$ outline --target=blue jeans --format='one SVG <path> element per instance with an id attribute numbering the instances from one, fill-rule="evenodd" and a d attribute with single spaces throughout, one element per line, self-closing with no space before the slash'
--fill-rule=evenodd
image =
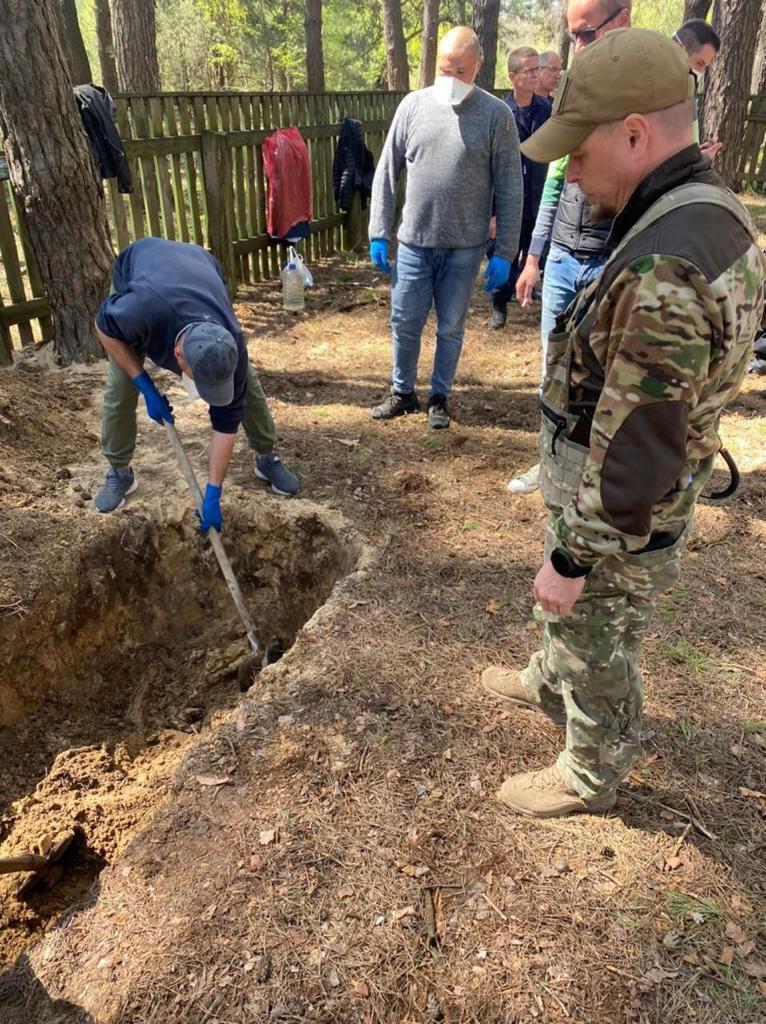
<path id="1" fill-rule="evenodd" d="M 546 261 L 542 293 L 541 332 L 543 355 L 543 376 L 545 372 L 548 337 L 554 326 L 557 316 L 565 311 L 580 291 L 593 281 L 598 275 L 605 262 L 605 258 L 592 257 L 583 259 L 575 257 L 571 253 L 552 244 Z"/>
<path id="2" fill-rule="evenodd" d="M 423 248 L 399 243 L 396 262 L 392 273 L 391 318 L 393 353 L 393 390 L 403 395 L 415 390 L 422 332 L 433 304 L 437 318 L 436 345 L 430 393 L 447 396 L 451 390 L 463 342 L 464 328 L 474 283 L 484 251 L 484 246 L 455 249 Z"/>

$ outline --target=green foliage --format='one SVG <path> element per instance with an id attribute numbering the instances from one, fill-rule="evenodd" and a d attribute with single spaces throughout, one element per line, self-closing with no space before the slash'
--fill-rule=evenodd
<path id="1" fill-rule="evenodd" d="M 156 0 L 158 50 L 163 89 L 301 90 L 306 87 L 304 3 L 300 0 Z M 386 88 L 386 64 L 380 0 L 325 0 L 323 7 L 323 45 L 327 88 L 338 91 Z M 539 50 L 557 48 L 562 14 L 562 0 L 501 0 L 497 63 L 497 86 L 507 87 L 506 54 L 518 45 L 535 45 Z M 683 16 L 683 0 L 634 0 L 633 23 L 669 34 L 680 26 Z M 421 49 L 422 0 L 402 0 L 404 31 L 407 42 L 411 86 L 416 88 Z M 99 69 L 93 0 L 77 0 L 81 29 L 96 80 Z M 440 36 L 459 21 L 463 8 L 470 23 L 472 3 L 442 0 Z"/>

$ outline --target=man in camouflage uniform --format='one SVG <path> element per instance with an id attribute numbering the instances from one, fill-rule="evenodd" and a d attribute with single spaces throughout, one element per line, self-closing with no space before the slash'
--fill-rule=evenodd
<path id="1" fill-rule="evenodd" d="M 546 163 L 570 152 L 568 180 L 578 183 L 601 216 L 615 218 L 610 243 L 612 254 L 601 275 L 558 320 L 550 341 L 542 399 L 541 490 L 549 511 L 546 562 L 535 579 L 536 616 L 544 622 L 543 647 L 520 673 L 494 667 L 483 672 L 482 685 L 497 698 L 541 711 L 566 727 L 566 747 L 554 766 L 508 777 L 497 795 L 512 810 L 537 818 L 610 809 L 639 749 L 642 697 L 637 657 L 658 596 L 676 582 L 696 503 L 720 446 L 716 430 L 721 413 L 740 388 L 763 305 L 764 267 L 748 214 L 722 184 L 692 138 L 690 79 L 682 51 L 669 40 L 648 30 L 625 29 L 611 32 L 578 54 L 558 91 L 551 119 L 522 146 L 528 158 Z"/>

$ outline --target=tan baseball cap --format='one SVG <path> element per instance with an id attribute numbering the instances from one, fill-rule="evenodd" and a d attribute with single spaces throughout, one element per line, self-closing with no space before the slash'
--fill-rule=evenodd
<path id="1" fill-rule="evenodd" d="M 570 69 L 564 73 L 555 95 L 551 118 L 521 145 L 521 152 L 533 161 L 546 163 L 570 153 L 578 147 L 598 125 L 620 120 L 632 113 L 652 113 L 678 104 L 692 95 L 693 82 L 684 50 L 670 39 L 650 30 L 629 28 L 611 31 L 576 54 Z"/>

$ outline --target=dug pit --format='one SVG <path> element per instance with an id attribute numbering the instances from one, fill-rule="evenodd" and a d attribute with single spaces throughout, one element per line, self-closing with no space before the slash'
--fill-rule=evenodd
<path id="1" fill-rule="evenodd" d="M 4 768 L 0 791 L 0 858 L 36 849 L 65 829 L 75 827 L 84 834 L 57 886 L 20 901 L 15 894 L 21 876 L 0 876 L 0 926 L 4 934 L 2 960 L 12 961 L 45 927 L 89 893 L 100 870 L 114 860 L 168 798 L 174 770 L 197 736 L 241 698 L 236 669 L 250 651 L 235 609 L 209 546 L 189 520 L 160 522 L 131 513 L 97 518 L 87 544 L 62 553 L 24 613 L 0 620 L 0 755 Z M 361 549 L 338 520 L 305 502 L 256 501 L 230 498 L 224 539 L 247 604 L 264 643 L 276 640 L 287 650 L 303 625 L 327 599 L 336 581 L 352 570 Z"/>

